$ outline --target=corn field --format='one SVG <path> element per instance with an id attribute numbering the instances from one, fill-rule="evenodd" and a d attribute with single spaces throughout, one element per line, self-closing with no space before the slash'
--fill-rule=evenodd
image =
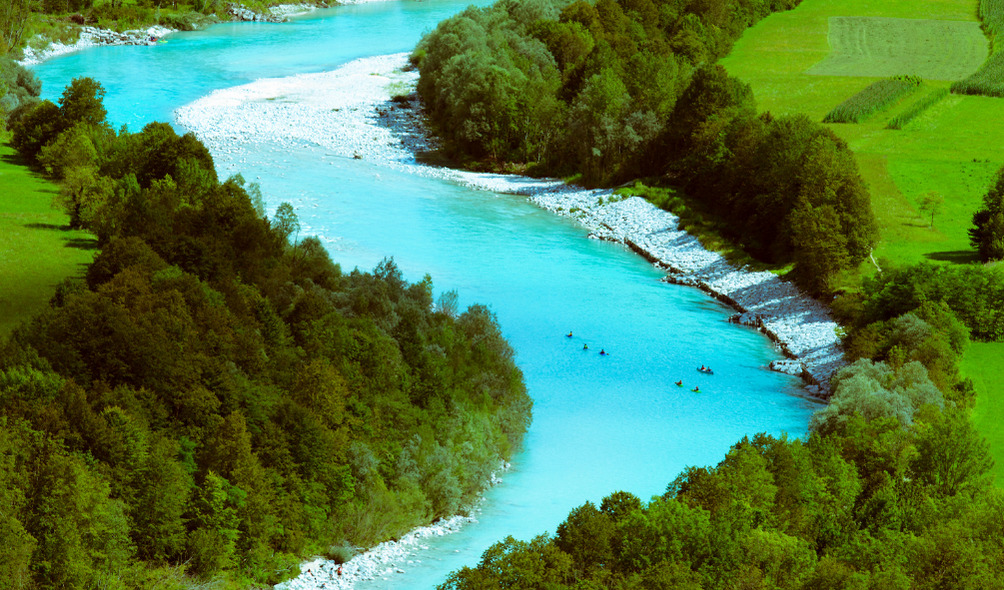
<path id="1" fill-rule="evenodd" d="M 887 125 L 887 129 L 901 129 L 915 118 L 948 95 L 950 91 L 946 88 L 939 88 L 928 93 L 911 105 L 908 109 L 891 119 Z"/>
<path id="2" fill-rule="evenodd" d="M 990 37 L 995 37 L 1004 30 L 1004 0 L 980 0 L 978 15 Z"/>
<path id="3" fill-rule="evenodd" d="M 999 52 L 992 55 L 977 72 L 965 79 L 951 84 L 952 93 L 959 94 L 980 95 L 994 97 L 1004 97 L 1004 52 Z"/>
<path id="4" fill-rule="evenodd" d="M 1001 50 L 1000 44 L 1004 39 L 998 39 L 999 34 L 1004 33 L 1004 0 L 980 0 L 979 9 L 979 16 L 983 23 L 984 28 L 991 39 L 993 52 L 980 69 L 970 76 L 951 85 L 951 92 L 957 94 L 979 95 L 994 97 L 1004 97 L 1004 54 Z"/>
<path id="5" fill-rule="evenodd" d="M 861 91 L 839 104 L 824 117 L 823 123 L 857 123 L 871 115 L 887 108 L 904 96 L 911 92 L 921 84 L 920 78 L 904 76 L 885 79 L 874 82 Z"/>

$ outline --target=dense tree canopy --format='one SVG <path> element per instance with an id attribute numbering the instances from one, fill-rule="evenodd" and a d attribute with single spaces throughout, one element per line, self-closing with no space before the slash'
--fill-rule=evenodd
<path id="1" fill-rule="evenodd" d="M 844 396 L 841 411 L 816 417 L 815 430 L 804 440 L 759 435 L 739 441 L 716 467 L 686 469 L 661 496 L 646 502 L 620 491 L 605 498 L 599 508 L 590 502 L 572 511 L 553 537 L 544 535 L 528 543 L 507 539 L 486 550 L 479 565 L 455 571 L 440 589 L 545 588 L 817 589 L 822 588 L 997 588 L 1004 570 L 1004 552 L 999 525 L 1004 515 L 1004 492 L 989 485 L 987 474 L 992 464 L 986 445 L 962 411 L 940 411 L 925 398 L 913 398 L 914 419 L 907 425 L 896 412 L 861 413 L 871 400 Z M 853 369 L 881 379 L 884 369 L 860 366 Z M 844 385 L 856 378 L 849 374 L 841 378 Z"/>
<path id="2" fill-rule="evenodd" d="M 301 556 L 344 543 L 369 544 L 395 536 L 416 525 L 464 509 L 519 444 L 530 420 L 531 402 L 492 312 L 483 306 L 434 305 L 431 278 L 410 285 L 390 259 L 370 273 L 341 271 L 316 238 L 298 238 L 295 210 L 283 203 L 272 219 L 263 216 L 260 192 L 238 176 L 219 182 L 209 152 L 193 135 L 178 136 L 168 124 L 152 123 L 138 133 L 114 132 L 105 124 L 101 86 L 89 79 L 76 79 L 57 104 L 42 102 L 21 111 L 13 123 L 16 146 L 63 181 L 59 200 L 75 224 L 95 232 L 102 248 L 83 281 L 62 283 L 48 308 L 0 345 L 0 533 L 5 548 L 0 587 L 150 587 L 151 568 L 171 566 L 204 578 L 221 574 L 256 583 L 277 582 Z"/>

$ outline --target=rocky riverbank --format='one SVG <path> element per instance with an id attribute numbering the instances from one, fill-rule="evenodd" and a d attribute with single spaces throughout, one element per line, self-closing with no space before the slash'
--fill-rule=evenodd
<path id="1" fill-rule="evenodd" d="M 161 38 L 176 31 L 169 28 L 157 25 L 144 29 L 131 30 L 120 33 L 115 31 L 88 26 L 82 26 L 78 40 L 70 45 L 54 41 L 49 42 L 43 49 L 37 50 L 29 46 L 24 49 L 22 59 L 18 62 L 24 66 L 37 64 L 54 57 L 78 51 L 92 47 L 106 45 L 153 45 Z"/>
<path id="2" fill-rule="evenodd" d="M 46 45 L 41 49 L 32 48 L 31 42 L 23 51 L 23 56 L 19 63 L 24 66 L 34 65 L 51 58 L 97 46 L 130 45 L 155 45 L 162 37 L 178 31 L 174 29 L 158 25 L 154 25 L 147 28 L 121 32 L 89 26 L 81 26 L 78 41 L 69 44 L 37 38 L 32 41 L 37 45 L 41 43 Z M 327 7 L 327 2 L 283 4 L 271 7 L 267 13 L 256 12 L 236 3 L 228 3 L 225 10 L 231 21 L 267 22 L 278 23 L 287 22 L 291 17 L 308 13 L 320 7 Z M 350 0 L 342 3 L 355 3 L 369 0 Z M 211 22 L 219 22 L 217 18 L 211 15 Z"/>

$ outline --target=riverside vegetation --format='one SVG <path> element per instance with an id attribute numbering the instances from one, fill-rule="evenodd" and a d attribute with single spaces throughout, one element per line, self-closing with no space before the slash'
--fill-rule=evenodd
<path id="1" fill-rule="evenodd" d="M 238 5 L 249 12 L 242 18 L 250 18 L 252 13 L 269 15 L 269 8 L 285 4 L 326 5 L 323 1 L 311 0 L 288 2 L 281 0 L 249 0 L 238 2 L 222 0 L 5 0 L 0 7 L 0 54 L 17 53 L 30 44 L 36 49 L 42 49 L 50 42 L 72 43 L 78 39 L 82 26 L 87 25 L 120 32 L 157 25 L 171 29 L 189 31 L 234 18 L 236 13 L 230 9 L 231 5 Z"/>
<path id="2" fill-rule="evenodd" d="M 994 266 L 936 266 L 930 263 L 895 265 L 873 276 L 857 271 L 880 235 L 853 153 L 834 131 L 800 114 L 757 114 L 750 87 L 713 63 L 727 52 L 740 33 L 763 16 L 796 4 L 733 1 L 683 2 L 641 0 L 521 3 L 502 0 L 489 8 L 469 10 L 445 22 L 422 41 L 411 58 L 421 71 L 419 91 L 452 156 L 468 165 L 564 174 L 589 184 L 612 185 L 640 175 L 663 187 L 649 191 L 660 204 L 696 211 L 714 220 L 721 233 L 759 260 L 777 265 L 795 263 L 788 276 L 810 292 L 832 297 L 837 284 L 850 286 L 834 300 L 850 365 L 836 374 L 829 406 L 815 415 L 805 441 L 761 435 L 738 442 L 717 467 L 688 469 L 649 503 L 621 491 L 574 510 L 556 532 L 525 542 L 507 538 L 485 552 L 480 565 L 455 572 L 441 588 L 448 590 L 506 587 L 711 588 L 998 588 L 1004 568 L 1004 535 L 998 525 L 1004 518 L 1004 492 L 992 485 L 990 448 L 970 420 L 976 389 L 958 368 L 971 339 L 1000 342 L 1004 275 Z M 999 181 L 987 194 L 971 235 L 974 246 L 994 253 L 1004 229 Z M 854 120 L 898 100 L 921 83 L 916 77 L 885 82 L 856 99 Z M 909 121 L 937 100 L 922 99 Z M 972 26 L 948 27 L 971 40 Z M 933 195 L 924 206 L 935 209 L 941 201 Z M 939 63 L 931 70 L 958 72 Z"/>
<path id="3" fill-rule="evenodd" d="M 316 238 L 299 239 L 297 217 L 288 203 L 266 218 L 259 190 L 238 176 L 219 181 L 207 149 L 192 135 L 178 136 L 167 124 L 151 123 L 140 132 L 114 131 L 106 124 L 100 84 L 78 77 L 55 104 L 30 97 L 38 88 L 27 83 L 27 98 L 11 113 L 12 145 L 60 183 L 57 201 L 73 225 L 93 232 L 101 249 L 82 279 L 61 283 L 49 307 L 0 343 L 0 534 L 5 552 L 0 564 L 0 588 L 111 588 L 186 587 L 206 578 L 243 587 L 276 582 L 295 572 L 300 558 L 321 552 L 345 559 L 351 544 L 370 545 L 466 507 L 519 445 L 529 422 L 532 403 L 492 313 L 480 304 L 459 311 L 455 292 L 434 300 L 431 279 L 409 285 L 390 259 L 370 273 L 340 271 Z"/>

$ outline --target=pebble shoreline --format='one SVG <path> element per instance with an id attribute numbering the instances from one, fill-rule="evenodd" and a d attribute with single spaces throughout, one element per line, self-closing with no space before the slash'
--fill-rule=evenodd
<path id="1" fill-rule="evenodd" d="M 431 538 L 459 532 L 464 526 L 476 522 L 479 509 L 477 504 L 468 510 L 467 515 L 457 515 L 439 520 L 432 524 L 413 529 L 399 539 L 383 542 L 355 556 L 341 565 L 334 561 L 319 557 L 300 564 L 300 575 L 275 586 L 275 590 L 350 590 L 357 581 L 367 581 L 379 578 L 386 579 L 395 574 L 404 573 L 408 567 L 420 564 L 421 560 L 416 558 L 417 553 L 428 548 L 424 541 Z M 503 462 L 497 471 L 492 473 L 488 486 L 495 486 L 503 481 L 497 474 L 509 469 L 511 464 Z"/>
<path id="2" fill-rule="evenodd" d="M 42 49 L 37 51 L 30 46 L 24 47 L 22 59 L 17 62 L 23 66 L 36 65 L 51 58 L 97 46 L 132 45 L 156 45 L 149 41 L 151 37 L 158 39 L 177 31 L 176 29 L 155 25 L 144 29 L 130 30 L 120 33 L 112 30 L 82 25 L 78 41 L 67 45 L 57 41 L 51 41 Z M 270 8 L 268 13 L 257 13 L 238 4 L 227 4 L 227 12 L 234 21 L 270 22 L 275 23 L 287 22 L 290 17 L 309 13 L 318 8 L 314 5 L 302 3 L 278 5 Z M 353 4 L 377 0 L 346 0 L 341 4 Z"/>
<path id="3" fill-rule="evenodd" d="M 239 170 L 246 154 L 244 146 L 260 146 L 264 151 L 320 146 L 330 155 L 367 160 L 420 175 L 439 177 L 478 189 L 525 196 L 535 205 L 559 215 L 574 218 L 589 230 L 589 237 L 623 243 L 667 271 L 666 281 L 698 287 L 738 310 L 732 320 L 757 328 L 777 343 L 785 358 L 770 363 L 773 369 L 804 378 L 809 394 L 827 396 L 829 379 L 845 363 L 834 323 L 826 306 L 800 293 L 793 285 L 768 272 L 753 272 L 733 267 L 721 255 L 705 250 L 696 238 L 679 229 L 677 217 L 639 197 L 621 198 L 609 190 L 589 190 L 567 185 L 557 180 L 464 171 L 418 164 L 415 153 L 435 149 L 435 141 L 422 133 L 420 106 L 412 93 L 418 78 L 417 72 L 407 70 L 407 53 L 358 59 L 330 72 L 264 80 L 217 91 L 175 111 L 177 122 L 196 134 L 210 150 L 220 169 Z M 286 590 L 348 589 L 354 581 L 386 577 L 414 563 L 414 552 L 422 549 L 421 539 L 455 531 L 475 517 L 457 517 L 417 529 L 399 541 L 381 544 L 343 565 L 340 577 L 335 563 L 319 558 L 301 565 L 301 576 L 276 587 Z M 391 94 L 411 95 L 406 99 L 391 100 Z"/>

